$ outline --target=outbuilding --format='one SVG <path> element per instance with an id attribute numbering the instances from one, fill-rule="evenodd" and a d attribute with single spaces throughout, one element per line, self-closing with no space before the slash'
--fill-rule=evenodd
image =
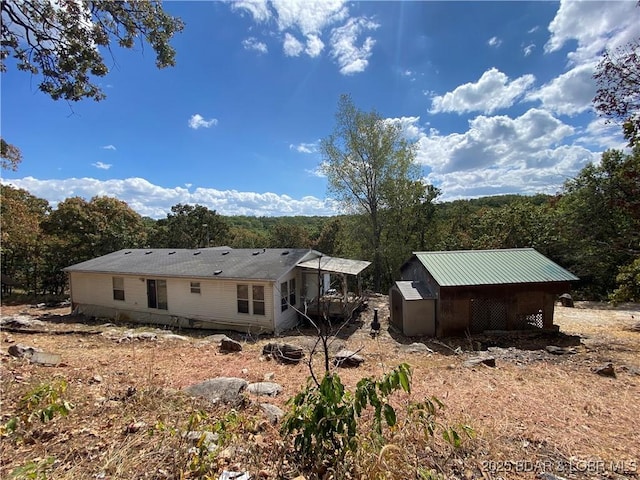
<path id="1" fill-rule="evenodd" d="M 401 266 L 401 279 L 390 288 L 390 321 L 407 335 L 452 336 L 479 333 L 490 330 L 552 329 L 555 302 L 559 295 L 570 291 L 571 283 L 580 279 L 532 248 L 422 252 L 416 252 Z"/>

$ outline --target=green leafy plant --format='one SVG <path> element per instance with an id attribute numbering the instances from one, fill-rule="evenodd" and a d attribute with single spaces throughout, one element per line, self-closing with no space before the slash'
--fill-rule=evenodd
<path id="1" fill-rule="evenodd" d="M 53 457 L 48 457 L 45 459 L 31 461 L 13 470 L 10 475 L 10 479 L 21 480 L 45 480 L 48 478 L 47 473 L 56 459 Z"/>
<path id="2" fill-rule="evenodd" d="M 389 426 L 395 426 L 397 422 L 395 410 L 388 402 L 389 395 L 400 389 L 410 393 L 411 367 L 407 364 L 401 364 L 378 381 L 369 377 L 359 380 L 354 394 L 346 390 L 338 375 L 334 373 L 327 373 L 318 386 L 310 378 L 305 389 L 288 401 L 290 409 L 283 422 L 282 431 L 285 435 L 291 435 L 293 439 L 293 446 L 297 456 L 306 464 L 313 462 L 321 463 L 327 461 L 338 462 L 349 451 L 354 451 L 358 448 L 356 438 L 358 427 L 358 419 L 368 406 L 372 406 L 374 410 L 373 420 L 375 432 L 382 434 L 382 420 Z"/>

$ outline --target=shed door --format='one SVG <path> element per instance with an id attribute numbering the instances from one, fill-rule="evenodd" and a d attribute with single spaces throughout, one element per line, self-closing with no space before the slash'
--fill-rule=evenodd
<path id="1" fill-rule="evenodd" d="M 507 307 L 506 302 L 501 299 L 491 298 L 475 298 L 471 300 L 471 323 L 470 327 L 471 333 L 481 333 L 486 330 L 507 330 Z"/>

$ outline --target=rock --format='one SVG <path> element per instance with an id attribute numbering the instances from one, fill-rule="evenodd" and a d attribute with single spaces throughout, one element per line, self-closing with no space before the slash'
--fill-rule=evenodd
<path id="1" fill-rule="evenodd" d="M 346 367 L 348 368 L 353 367 L 357 367 L 365 361 L 363 357 L 359 355 L 352 351 L 344 349 L 340 351 L 334 356 L 333 361 L 335 366 L 342 367 Z"/>
<path id="2" fill-rule="evenodd" d="M 242 344 L 239 342 L 229 338 L 225 337 L 226 338 L 221 339 L 219 346 L 220 352 L 225 353 L 239 352 L 242 351 Z"/>
<path id="3" fill-rule="evenodd" d="M 570 294 L 566 293 L 561 295 L 560 296 L 559 298 L 561 303 L 564 307 L 574 307 L 574 303 L 572 298 Z"/>
<path id="4" fill-rule="evenodd" d="M 434 353 L 433 350 L 428 347 L 425 344 L 416 342 L 409 345 L 403 345 L 399 346 L 400 350 L 406 353 Z"/>
<path id="5" fill-rule="evenodd" d="M 181 335 L 173 334 L 163 334 L 162 337 L 163 340 L 176 341 L 188 341 L 191 340 L 187 337 Z"/>
<path id="6" fill-rule="evenodd" d="M 138 421 L 130 424 L 125 428 L 125 433 L 127 434 L 136 433 L 147 426 L 147 424 L 146 423 L 142 421 Z"/>
<path id="7" fill-rule="evenodd" d="M 208 431 L 190 431 L 185 434 L 186 438 L 194 443 L 202 442 L 201 445 L 205 446 L 210 453 L 216 450 L 218 446 L 217 443 L 219 440 L 219 434 Z"/>
<path id="8" fill-rule="evenodd" d="M 262 355 L 269 356 L 282 363 L 289 364 L 298 364 L 304 357 L 304 352 L 302 348 L 294 345 L 283 343 L 282 344 L 276 343 L 268 343 L 263 348 Z"/>
<path id="9" fill-rule="evenodd" d="M 263 378 L 264 378 L 264 381 L 272 381 L 275 377 L 275 373 L 273 372 L 269 372 L 265 374 Z"/>
<path id="10" fill-rule="evenodd" d="M 265 403 L 261 403 L 260 406 L 261 409 L 265 414 L 270 423 L 275 424 L 281 420 L 285 414 L 283 410 L 276 406 L 271 404 Z"/>
<path id="11" fill-rule="evenodd" d="M 35 319 L 28 315 L 16 315 L 14 316 L 6 316 L 0 318 L 0 326 L 3 327 L 20 328 L 41 327 L 46 324 L 42 321 Z"/>
<path id="12" fill-rule="evenodd" d="M 272 382 L 258 382 L 249 384 L 247 388 L 248 392 L 256 395 L 263 396 L 275 396 L 282 391 L 282 386 L 276 383 Z"/>
<path id="13" fill-rule="evenodd" d="M 485 365 L 492 368 L 496 366 L 496 361 L 494 357 L 473 357 L 466 360 L 462 365 L 466 367 L 472 368 L 476 367 L 480 365 Z"/>
<path id="14" fill-rule="evenodd" d="M 204 381 L 204 382 L 186 387 L 184 390 L 189 395 L 202 397 L 213 403 L 221 402 L 235 405 L 240 404 L 243 400 L 242 394 L 249 384 L 245 379 L 230 377 L 219 377 Z"/>
<path id="15" fill-rule="evenodd" d="M 219 477 L 218 480 L 250 480 L 251 477 L 250 477 L 249 473 L 245 472 L 241 472 L 227 471 L 225 469 Z"/>
<path id="16" fill-rule="evenodd" d="M 607 364 L 593 369 L 593 372 L 599 375 L 609 377 L 616 378 L 616 373 L 614 367 L 612 363 L 607 363 Z"/>
<path id="17" fill-rule="evenodd" d="M 35 352 L 42 352 L 42 350 L 38 348 L 18 343 L 9 346 L 7 351 L 11 355 L 18 358 L 24 358 L 31 359 Z"/>
<path id="18" fill-rule="evenodd" d="M 61 356 L 58 354 L 49 353 L 45 352 L 34 352 L 30 359 L 31 362 L 46 366 L 57 366 L 61 361 Z"/>
<path id="19" fill-rule="evenodd" d="M 547 352 L 548 352 L 555 355 L 576 354 L 577 350 L 573 347 L 561 347 L 550 345 L 549 345 L 545 348 Z"/>

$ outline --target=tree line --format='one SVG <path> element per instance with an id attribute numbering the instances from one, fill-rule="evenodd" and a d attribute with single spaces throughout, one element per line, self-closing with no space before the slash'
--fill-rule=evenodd
<path id="1" fill-rule="evenodd" d="M 370 289 L 385 292 L 398 277 L 400 267 L 414 251 L 533 247 L 581 278 L 575 289 L 578 297 L 593 300 L 640 301 L 640 146 L 629 153 L 613 150 L 604 153 L 599 164 L 588 164 L 575 178 L 568 180 L 557 195 L 506 195 L 438 203 L 438 189 L 431 189 L 431 195 L 417 197 L 414 201 L 381 206 L 378 212 L 379 242 L 372 243 L 370 218 L 367 212 L 327 217 L 268 217 L 224 216 L 201 205 L 176 204 L 164 218 L 156 220 L 139 215 L 123 201 L 111 197 L 97 196 L 89 200 L 78 197 L 68 198 L 52 208 L 47 201 L 24 190 L 3 184 L 1 191 L 1 268 L 4 282 L 30 294 L 64 294 L 66 287 L 64 267 L 124 248 L 197 248 L 226 245 L 235 248 L 314 248 L 325 254 L 379 262 L 378 268 L 365 270 L 365 281 Z"/>

